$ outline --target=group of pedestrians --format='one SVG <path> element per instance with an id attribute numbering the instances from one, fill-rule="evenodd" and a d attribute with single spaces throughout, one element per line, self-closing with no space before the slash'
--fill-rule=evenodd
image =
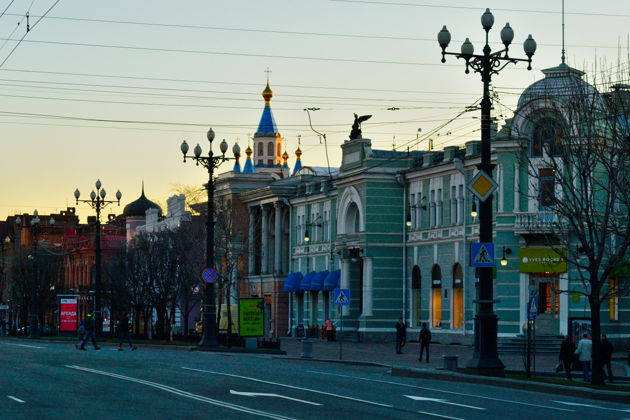
<path id="1" fill-rule="evenodd" d="M 92 312 L 87 314 L 85 318 L 81 323 L 79 327 L 79 334 L 80 342 L 74 346 L 79 350 L 86 351 L 85 345 L 90 339 L 94 347 L 94 350 L 100 350 L 100 347 L 97 345 L 95 335 L 95 314 Z M 128 342 L 130 348 L 133 352 L 138 348 L 132 344 L 131 335 L 129 314 L 126 312 L 118 322 L 118 330 L 120 335 L 118 351 L 123 351 L 122 345 L 124 341 Z"/>
<path id="2" fill-rule="evenodd" d="M 561 369 L 565 371 L 565 374 L 568 380 L 572 380 L 571 370 L 574 360 L 577 358 L 583 373 L 583 380 L 589 383 L 592 379 L 591 371 L 592 353 L 592 340 L 588 338 L 588 334 L 584 334 L 576 347 L 569 336 L 566 335 L 561 345 L 559 358 L 561 365 Z M 612 343 L 608 340 L 606 335 L 602 333 L 600 344 L 600 349 L 602 365 L 602 372 L 604 379 L 608 379 L 611 384 L 613 381 L 612 364 L 612 356 L 614 349 Z"/>
<path id="3" fill-rule="evenodd" d="M 426 323 L 422 323 L 422 327 L 419 336 L 419 356 L 418 361 L 421 362 L 426 351 L 426 363 L 429 363 L 429 348 L 431 341 L 431 333 Z M 401 316 L 396 324 L 396 354 L 403 354 L 402 349 L 406 343 L 407 339 L 407 328 Z"/>

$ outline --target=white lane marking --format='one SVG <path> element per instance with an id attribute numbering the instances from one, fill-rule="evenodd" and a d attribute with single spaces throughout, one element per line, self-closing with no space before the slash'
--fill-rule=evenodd
<path id="1" fill-rule="evenodd" d="M 42 349 L 46 347 L 21 344 L 11 343 L 4 343 L 2 344 L 17 346 L 23 347 L 30 348 Z"/>
<path id="2" fill-rule="evenodd" d="M 294 389 L 311 392 L 334 397 L 378 406 L 382 407 L 393 408 L 393 406 L 389 404 L 384 404 L 356 398 L 332 393 L 301 387 L 285 384 L 262 380 L 254 378 L 243 376 L 212 371 L 192 368 L 182 367 L 182 369 L 200 372 L 205 373 L 210 373 L 214 374 L 219 375 L 244 379 L 256 382 L 269 384 Z"/>
<path id="3" fill-rule="evenodd" d="M 237 395 L 252 397 L 259 397 L 257 396 L 266 397 L 273 397 L 285 399 L 303 403 L 317 406 L 321 406 L 323 404 L 308 401 L 277 394 L 269 393 L 244 392 L 235 391 L 234 390 L 230 390 L 230 394 Z"/>
<path id="4" fill-rule="evenodd" d="M 452 391 L 448 391 L 440 389 L 425 387 L 402 383 L 368 378 L 345 375 L 313 370 L 306 370 L 306 372 L 315 373 L 326 375 L 343 377 L 352 379 L 391 384 L 406 387 L 431 391 L 439 392 L 456 395 L 465 396 L 509 403 L 550 409 L 561 411 L 573 412 L 573 410 L 529 403 L 499 398 L 485 396 Z"/>
<path id="5" fill-rule="evenodd" d="M 554 402 L 571 406 L 580 406 L 585 407 L 594 408 L 602 410 L 618 411 L 628 413 L 630 413 L 630 409 L 619 409 L 604 407 L 592 404 L 579 403 L 553 400 L 555 401 L 552 402 Z"/>
<path id="6" fill-rule="evenodd" d="M 137 383 L 160 389 L 173 394 L 189 398 L 214 405 L 250 414 L 281 420 L 295 420 L 295 419 L 276 414 L 250 408 L 213 399 L 172 387 L 154 382 L 149 381 L 103 371 L 83 367 L 74 365 L 66 365 L 66 367 L 73 369 L 96 374 L 113 377 L 119 379 Z"/>
<path id="7" fill-rule="evenodd" d="M 436 398 L 432 398 L 424 397 L 409 395 L 405 395 L 405 397 L 415 400 L 420 401 L 429 401 L 434 402 L 451 405 L 463 407 L 480 410 L 485 410 L 485 408 L 462 404 L 450 402 L 448 400 Z"/>
<path id="8" fill-rule="evenodd" d="M 9 395 L 7 395 L 7 397 L 17 402 L 21 403 L 25 403 L 26 402 L 22 400 L 13 396 Z"/>
<path id="9" fill-rule="evenodd" d="M 423 411 L 417 411 L 418 413 L 436 417 L 454 420 L 466 420 L 461 418 L 456 417 L 452 417 L 444 415 L 434 413 Z"/>

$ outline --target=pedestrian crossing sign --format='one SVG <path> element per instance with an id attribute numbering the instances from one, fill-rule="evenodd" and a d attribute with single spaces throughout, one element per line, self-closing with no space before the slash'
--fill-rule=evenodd
<path id="1" fill-rule="evenodd" d="M 471 267 L 494 267 L 494 243 L 471 243 L 471 248 L 470 252 L 471 260 Z"/>
<path id="2" fill-rule="evenodd" d="M 350 305 L 350 290 L 348 289 L 334 289 L 334 304 L 337 305 L 346 305 L 344 306 Z"/>

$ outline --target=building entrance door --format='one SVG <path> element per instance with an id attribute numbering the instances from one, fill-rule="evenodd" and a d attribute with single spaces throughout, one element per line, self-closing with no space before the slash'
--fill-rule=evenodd
<path id="1" fill-rule="evenodd" d="M 536 333 L 543 335 L 559 335 L 559 282 L 557 274 L 552 274 L 542 273 L 540 274 L 530 274 L 530 295 L 536 295 L 538 300 L 538 313 L 536 321 Z"/>

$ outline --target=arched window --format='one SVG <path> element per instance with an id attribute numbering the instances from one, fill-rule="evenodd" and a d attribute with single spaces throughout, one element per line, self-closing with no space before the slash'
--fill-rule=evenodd
<path id="1" fill-rule="evenodd" d="M 359 210 L 356 203 L 352 202 L 349 206 L 346 213 L 345 228 L 345 233 L 355 233 L 359 232 L 360 228 L 360 217 Z"/>
<path id="2" fill-rule="evenodd" d="M 432 293 L 431 297 L 432 305 L 432 327 L 441 327 L 442 309 L 442 279 L 441 270 L 439 265 L 435 264 L 432 269 Z"/>
<path id="3" fill-rule="evenodd" d="M 458 263 L 456 263 L 453 268 L 453 294 L 452 292 L 453 300 L 453 328 L 459 328 L 463 327 L 463 303 L 464 299 L 463 288 L 463 273 L 462 266 Z"/>
<path id="4" fill-rule="evenodd" d="M 412 295 L 412 302 L 413 326 L 421 326 L 421 272 L 419 266 L 415 265 L 412 269 L 411 281 Z"/>
<path id="5" fill-rule="evenodd" d="M 280 157 L 281 155 L 281 145 L 282 144 L 278 143 L 276 149 L 276 153 L 277 157 Z"/>
<path id="6" fill-rule="evenodd" d="M 272 142 L 268 143 L 268 153 L 266 153 L 270 156 L 274 156 L 274 143 L 270 143 Z"/>
<path id="7" fill-rule="evenodd" d="M 534 128 L 531 146 L 531 157 L 542 157 L 544 149 L 549 155 L 556 156 L 559 154 L 562 134 L 561 128 L 557 121 L 549 118 L 545 118 L 537 122 Z"/>
<path id="8" fill-rule="evenodd" d="M 264 155 L 264 147 L 262 143 L 259 143 L 258 146 L 258 157 L 260 157 Z"/>

